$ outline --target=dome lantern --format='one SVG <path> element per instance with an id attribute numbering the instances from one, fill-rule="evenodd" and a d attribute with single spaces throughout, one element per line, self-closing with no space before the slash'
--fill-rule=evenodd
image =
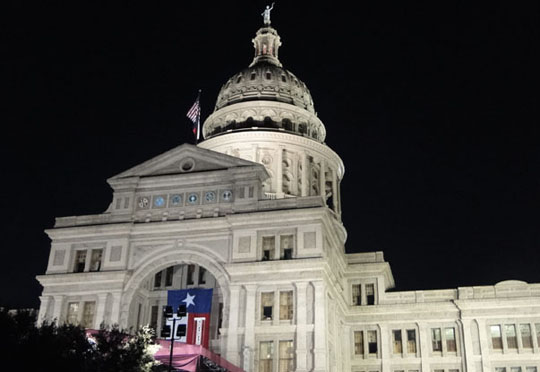
<path id="1" fill-rule="evenodd" d="M 252 41 L 255 49 L 255 54 L 254 59 L 250 66 L 251 67 L 259 63 L 264 62 L 272 64 L 281 67 L 283 67 L 278 58 L 278 50 L 281 45 L 280 37 L 275 29 L 269 26 L 265 26 L 258 30 L 256 36 Z"/>

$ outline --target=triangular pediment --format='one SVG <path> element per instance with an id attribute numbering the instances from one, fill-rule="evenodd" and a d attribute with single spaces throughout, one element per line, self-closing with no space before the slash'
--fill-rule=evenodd
<path id="1" fill-rule="evenodd" d="M 146 177 L 163 175 L 180 174 L 218 170 L 222 170 L 236 167 L 257 166 L 263 166 L 256 163 L 203 148 L 189 144 L 184 144 L 166 152 L 110 178 L 110 180 L 118 180 L 123 178 L 136 177 Z"/>

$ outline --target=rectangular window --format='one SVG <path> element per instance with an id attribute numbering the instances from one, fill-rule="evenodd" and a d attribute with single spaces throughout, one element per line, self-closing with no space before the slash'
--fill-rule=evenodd
<path id="1" fill-rule="evenodd" d="M 273 236 L 267 236 L 262 238 L 262 248 L 263 252 L 262 259 L 264 261 L 271 260 L 274 258 L 275 244 L 275 237 Z"/>
<path id="2" fill-rule="evenodd" d="M 495 370 L 495 372 L 506 372 L 506 368 L 504 367 L 496 367 Z"/>
<path id="3" fill-rule="evenodd" d="M 416 354 L 416 333 L 415 329 L 411 329 L 413 330 L 407 330 L 407 353 L 410 354 Z"/>
<path id="4" fill-rule="evenodd" d="M 448 372 L 459 372 L 459 369 L 449 369 Z"/>
<path id="5" fill-rule="evenodd" d="M 533 366 L 529 367 L 526 367 L 526 372 L 537 372 L 537 367 Z"/>
<path id="6" fill-rule="evenodd" d="M 377 331 L 367 331 L 368 341 L 368 350 L 369 354 L 377 354 L 378 350 L 377 339 Z"/>
<path id="7" fill-rule="evenodd" d="M 93 325 L 94 320 L 95 308 L 95 302 L 86 302 L 84 303 L 83 312 L 81 326 L 85 328 L 93 328 L 94 324 Z"/>
<path id="8" fill-rule="evenodd" d="M 355 306 L 360 306 L 361 304 L 361 284 L 353 284 L 352 287 L 352 304 Z"/>
<path id="9" fill-rule="evenodd" d="M 444 369 L 434 369 L 434 372 L 444 372 Z"/>
<path id="10" fill-rule="evenodd" d="M 274 294 L 273 292 L 270 292 L 266 293 L 261 293 L 261 320 L 271 320 L 273 315 L 273 310 Z"/>
<path id="11" fill-rule="evenodd" d="M 194 284 L 194 280 L 195 266 L 190 264 L 187 269 L 187 285 L 192 285 Z"/>
<path id="12" fill-rule="evenodd" d="M 432 350 L 435 352 L 441 352 L 442 350 L 441 332 L 441 328 L 434 328 L 430 331 L 432 331 Z"/>
<path id="13" fill-rule="evenodd" d="M 154 288 L 159 288 L 161 287 L 162 277 L 162 271 L 160 271 L 156 273 L 154 279 Z"/>
<path id="14" fill-rule="evenodd" d="M 510 370 L 512 372 L 521 372 L 522 368 L 521 370 L 521 367 L 511 367 Z"/>
<path id="15" fill-rule="evenodd" d="M 402 334 L 401 330 L 394 330 L 392 331 L 393 341 L 393 353 L 396 354 L 402 354 L 403 349 L 402 346 Z"/>
<path id="16" fill-rule="evenodd" d="M 457 351 L 456 344 L 455 329 L 452 327 L 450 327 L 445 329 L 445 335 L 446 347 L 448 352 L 455 352 Z"/>
<path id="17" fill-rule="evenodd" d="M 206 269 L 202 267 L 199 267 L 199 271 L 198 282 L 200 284 L 206 284 Z"/>
<path id="18" fill-rule="evenodd" d="M 293 291 L 282 291 L 284 292 L 280 292 L 280 320 L 292 320 L 293 318 Z"/>
<path id="19" fill-rule="evenodd" d="M 529 349 L 533 347 L 532 343 L 532 339 L 531 328 L 530 324 L 520 324 L 520 330 L 523 348 L 529 348 Z"/>
<path id="20" fill-rule="evenodd" d="M 266 341 L 264 342 L 260 342 L 259 347 L 259 372 L 273 372 L 273 341 Z"/>
<path id="21" fill-rule="evenodd" d="M 375 295 L 374 284 L 366 284 L 365 288 L 366 292 L 366 304 L 369 305 L 374 305 L 375 303 Z"/>
<path id="22" fill-rule="evenodd" d="M 66 321 L 68 324 L 77 325 L 78 323 L 78 319 L 79 303 L 77 302 L 72 302 L 68 304 L 68 309 L 67 314 Z"/>
<path id="23" fill-rule="evenodd" d="M 293 340 L 287 341 L 279 341 L 279 372 L 290 372 L 294 370 L 294 353 Z"/>
<path id="24" fill-rule="evenodd" d="M 78 250 L 80 251 L 76 251 L 76 256 L 75 261 L 74 272 L 84 272 L 85 268 L 87 251 L 83 250 Z"/>
<path id="25" fill-rule="evenodd" d="M 354 334 L 354 345 L 355 355 L 363 355 L 364 353 L 363 333 L 363 331 L 355 331 Z"/>
<path id="26" fill-rule="evenodd" d="M 165 284 L 165 286 L 172 286 L 173 284 L 174 266 L 171 266 L 166 269 Z"/>
<path id="27" fill-rule="evenodd" d="M 94 249 L 96 250 L 92 250 L 91 259 L 90 271 L 94 271 L 95 272 L 100 271 L 102 262 L 103 249 Z"/>
<path id="28" fill-rule="evenodd" d="M 505 333 L 507 344 L 508 349 L 517 349 L 517 343 L 516 330 L 515 325 L 505 325 Z"/>
<path id="29" fill-rule="evenodd" d="M 535 326 L 537 342 L 538 345 L 540 345 L 540 323 L 536 323 Z"/>
<path id="30" fill-rule="evenodd" d="M 294 242 L 293 239 L 293 235 L 281 235 L 280 238 L 280 259 L 285 259 L 283 260 L 292 259 L 293 253 L 293 246 Z"/>
<path id="31" fill-rule="evenodd" d="M 498 325 L 492 325 L 491 327 L 490 325 L 490 330 L 492 343 L 492 347 L 493 349 L 502 350 L 503 346 L 502 341 L 501 327 Z"/>
<path id="32" fill-rule="evenodd" d="M 160 308 L 156 305 L 151 307 L 151 314 L 149 326 L 156 331 L 157 331 L 158 313 L 158 309 Z"/>

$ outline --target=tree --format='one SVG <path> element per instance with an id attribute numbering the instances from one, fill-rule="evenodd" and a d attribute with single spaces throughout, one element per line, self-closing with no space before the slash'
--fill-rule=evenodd
<path id="1" fill-rule="evenodd" d="M 98 372 L 149 372 L 163 369 L 155 361 L 152 355 L 153 341 L 153 333 L 151 329 L 144 328 L 132 335 L 122 332 L 117 326 L 110 329 L 102 328 L 94 336 L 89 338 L 85 329 L 79 326 L 69 325 L 58 325 L 54 323 L 44 323 L 37 328 L 35 324 L 35 313 L 24 311 L 19 311 L 12 313 L 0 308 L 0 326 L 3 334 L 0 338 L 0 349 L 4 357 L 3 361 L 13 361 L 17 370 L 27 371 L 36 370 L 61 372 L 65 371 Z"/>

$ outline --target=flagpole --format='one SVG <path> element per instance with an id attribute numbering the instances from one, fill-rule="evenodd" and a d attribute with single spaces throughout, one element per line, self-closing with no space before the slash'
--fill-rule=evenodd
<path id="1" fill-rule="evenodd" d="M 196 145 L 198 144 L 200 136 L 200 124 L 201 108 L 200 101 L 201 91 L 203 90 L 199 89 L 198 94 L 197 100 L 199 103 L 199 109 L 197 117 L 197 135 L 195 141 L 196 139 Z"/>

